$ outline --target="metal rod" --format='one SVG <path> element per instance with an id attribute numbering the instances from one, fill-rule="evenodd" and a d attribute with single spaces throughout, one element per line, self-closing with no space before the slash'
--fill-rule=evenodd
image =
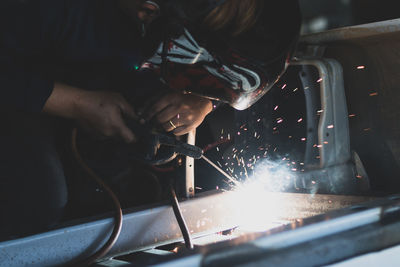
<path id="1" fill-rule="evenodd" d="M 171 198 L 173 210 L 184 239 L 186 247 L 189 249 L 193 249 L 194 247 L 190 232 L 185 220 L 181 211 L 177 197 L 175 191 L 172 186 L 170 186 Z"/>
<path id="2" fill-rule="evenodd" d="M 224 171 L 210 160 L 206 157 L 203 154 L 202 159 L 203 159 L 209 164 L 222 174 L 232 182 L 235 184 L 238 184 L 238 181 L 237 181 L 231 176 Z"/>
<path id="3" fill-rule="evenodd" d="M 186 162 L 185 189 L 186 197 L 189 198 L 194 197 L 195 193 L 195 176 L 194 169 L 195 159 L 189 156 L 186 156 Z M 196 128 L 188 133 L 187 142 L 190 145 L 195 145 L 196 135 Z"/>

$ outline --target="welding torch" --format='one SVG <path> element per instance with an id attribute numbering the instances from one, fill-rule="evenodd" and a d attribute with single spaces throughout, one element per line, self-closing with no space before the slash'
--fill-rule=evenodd
<path id="1" fill-rule="evenodd" d="M 196 159 L 203 159 L 227 178 L 232 182 L 237 183 L 230 175 L 225 172 L 204 155 L 204 151 L 200 148 L 196 146 L 186 143 L 176 139 L 175 137 L 164 134 L 155 135 L 160 145 L 167 146 L 171 148 L 173 152 L 179 154 Z M 170 186 L 171 198 L 171 202 L 173 210 L 184 239 L 186 247 L 189 249 L 193 249 L 194 248 L 192 239 L 190 233 L 189 229 L 184 218 L 181 210 L 179 204 L 175 191 L 172 185 Z"/>
<path id="2" fill-rule="evenodd" d="M 153 137 L 156 138 L 159 146 L 166 146 L 171 148 L 174 153 L 190 157 L 196 159 L 202 159 L 205 161 L 223 175 L 231 182 L 236 183 L 236 181 L 233 177 L 228 174 L 204 155 L 204 153 L 202 149 L 198 147 L 181 141 L 172 136 L 164 134 L 157 134 Z"/>

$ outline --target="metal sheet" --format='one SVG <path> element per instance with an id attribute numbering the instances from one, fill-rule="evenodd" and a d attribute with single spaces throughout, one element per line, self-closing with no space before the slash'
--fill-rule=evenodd
<path id="1" fill-rule="evenodd" d="M 246 235 L 236 239 L 216 244 L 211 244 L 194 253 L 175 256 L 177 260 L 171 259 L 152 266 L 185 266 L 180 264 L 185 259 L 192 262 L 192 266 L 306 266 L 320 266 L 346 259 L 362 254 L 383 249 L 400 243 L 400 234 L 398 230 L 400 225 L 400 207 L 399 196 L 393 196 L 386 199 L 381 199 L 321 215 L 303 220 L 299 220 L 294 223 L 256 235 Z"/>
<path id="2" fill-rule="evenodd" d="M 26 238 L 0 243 L 0 266 L 52 266 L 70 263 L 89 256 L 102 246 L 108 238 L 113 226 L 112 218 L 107 218 L 60 229 Z M 164 205 L 139 211 L 125 211 L 123 226 L 121 235 L 108 257 L 125 254 L 135 251 L 141 251 L 163 245 L 183 241 L 182 237 L 171 207 Z M 181 207 L 190 230 L 195 237 L 218 232 L 236 227 L 241 220 L 241 212 L 234 204 L 238 202 L 235 193 L 229 192 L 213 192 L 182 202 Z M 307 217 L 369 200 L 371 198 L 321 195 L 288 194 L 284 193 L 270 193 L 271 198 L 282 203 L 282 218 L 292 220 L 303 217 Z"/>
<path id="3" fill-rule="evenodd" d="M 60 229 L 20 239 L 0 243 L 0 266 L 52 266 L 71 263 L 79 259 L 85 258 L 95 252 L 106 242 L 113 228 L 113 218 L 108 218 Z M 171 207 L 164 205 L 140 211 L 132 212 L 125 212 L 121 234 L 116 244 L 108 256 L 113 256 L 135 251 L 145 250 L 158 246 L 182 241 L 181 233 Z M 237 220 L 238 213 L 229 206 L 229 194 L 219 193 L 205 196 L 182 202 L 181 207 L 189 228 L 194 236 L 198 236 L 228 229 L 234 227 Z"/>

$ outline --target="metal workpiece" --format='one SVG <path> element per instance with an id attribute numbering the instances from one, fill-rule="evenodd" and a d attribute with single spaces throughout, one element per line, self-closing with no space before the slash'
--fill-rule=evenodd
<path id="1" fill-rule="evenodd" d="M 348 207 L 305 219 L 299 219 L 289 224 L 253 236 L 244 235 L 232 240 L 210 245 L 202 249 L 200 253 L 182 258 L 177 257 L 176 261 L 155 265 L 160 267 L 169 266 L 185 266 L 180 264 L 184 259 L 192 261 L 193 266 L 308 266 L 322 266 L 367 253 L 377 251 L 400 244 L 400 234 L 398 230 L 400 226 L 400 196 L 395 196 L 384 199 L 379 199 Z"/>
<path id="2" fill-rule="evenodd" d="M 80 259 L 84 259 L 96 252 L 107 240 L 113 228 L 114 221 L 111 217 L 78 224 L 36 235 L 0 243 L 0 265 L 9 267 L 16 266 L 56 266 L 73 263 Z M 167 204 L 161 205 L 154 207 L 147 207 L 143 210 L 137 211 L 125 211 L 122 230 L 118 240 L 106 258 L 129 253 L 130 252 L 147 250 L 159 246 L 183 241 L 182 236 L 171 206 Z M 192 236 L 196 237 L 229 229 L 234 228 L 240 215 L 238 210 L 232 205 L 231 193 L 212 192 L 180 203 L 182 211 Z"/>
<path id="3" fill-rule="evenodd" d="M 222 266 L 226 265 L 233 266 L 286 266 L 294 267 L 323 266 L 348 259 L 355 256 L 384 249 L 393 246 L 398 245 L 400 241 L 400 233 L 398 230 L 400 226 L 400 221 L 392 224 L 382 226 L 378 223 L 372 223 L 358 227 L 333 233 L 313 240 L 309 240 L 289 247 L 277 248 L 265 250 L 261 250 L 248 244 L 247 249 L 237 247 L 233 247 L 230 252 L 237 255 L 242 255 L 240 259 L 236 257 L 232 257 L 221 259 L 204 258 L 202 266 Z M 315 229 L 322 232 L 326 229 Z"/>
<path id="4" fill-rule="evenodd" d="M 87 257 L 96 251 L 106 242 L 112 230 L 114 221 L 110 218 L 83 223 L 20 239 L 0 243 L 0 266 L 56 266 L 74 262 Z M 132 252 L 143 251 L 164 245 L 183 241 L 182 236 L 171 206 L 167 205 L 161 205 L 156 207 L 152 207 L 139 211 L 125 211 L 121 234 L 117 242 L 106 258 L 127 254 Z M 250 207 L 244 207 L 247 205 L 237 205 L 242 201 L 235 192 L 224 192 L 216 191 L 211 193 L 200 194 L 189 200 L 181 201 L 180 205 L 191 234 L 195 238 L 235 228 L 243 222 L 243 209 L 251 209 L 256 207 L 261 214 L 270 212 L 265 203 L 256 203 Z M 267 193 L 270 203 L 281 203 L 280 213 L 276 215 L 276 219 L 295 222 L 297 219 L 311 216 L 346 207 L 367 201 L 372 198 L 364 197 L 319 195 L 278 193 Z M 250 237 L 255 238 L 257 234 Z"/>

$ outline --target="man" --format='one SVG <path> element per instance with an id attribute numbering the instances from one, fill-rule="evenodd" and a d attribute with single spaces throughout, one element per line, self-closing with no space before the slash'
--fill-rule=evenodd
<path id="1" fill-rule="evenodd" d="M 38 0 L 19 1 L 7 0 L 0 3 L 0 49 L 1 117 L 2 129 L 0 143 L 1 148 L 0 163 L 0 210 L 3 215 L 0 225 L 0 237 L 43 230 L 60 219 L 68 199 L 63 168 L 55 142 L 55 117 L 76 121 L 89 132 L 96 136 L 112 138 L 121 138 L 127 143 L 135 142 L 135 135 L 125 124 L 125 119 L 137 119 L 134 109 L 119 92 L 118 84 L 144 63 L 148 63 L 150 70 L 163 76 L 162 67 L 170 62 L 171 70 L 164 79 L 169 87 L 174 88 L 176 84 L 176 73 L 198 80 L 198 85 L 209 90 L 229 95 L 229 101 L 237 103 L 244 99 L 238 91 L 254 99 L 239 107 L 244 108 L 254 102 L 266 92 L 265 88 L 279 75 L 287 58 L 288 47 L 293 45 L 298 27 L 284 33 L 290 37 L 276 38 L 285 42 L 285 46 L 275 40 L 268 40 L 259 32 L 253 33 L 255 44 L 259 41 L 270 44 L 268 59 L 277 66 L 269 78 L 259 74 L 262 68 L 252 71 L 253 62 L 248 62 L 242 57 L 229 55 L 230 64 L 214 57 L 211 51 L 203 61 L 192 64 L 187 72 L 181 71 L 182 65 L 180 61 L 174 61 L 171 55 L 163 55 L 161 50 L 166 46 L 161 45 L 159 54 L 154 55 L 158 44 L 152 40 L 152 34 L 147 32 L 160 15 L 160 6 L 167 1 L 113 0 Z M 154 121 L 167 131 L 182 136 L 197 127 L 212 110 L 212 102 L 208 99 L 191 94 L 174 91 L 163 96 L 144 111 L 143 118 Z M 241 13 L 243 1 L 229 0 L 226 4 L 218 6 L 211 18 L 206 18 L 207 23 L 216 29 L 215 35 L 222 30 L 217 26 L 219 18 L 229 18 L 224 22 L 225 28 L 239 28 L 226 36 L 239 47 L 243 47 L 241 34 L 254 27 L 260 14 L 262 1 L 248 1 L 250 13 Z M 181 40 L 187 43 L 188 39 L 179 39 L 179 35 L 161 40 L 165 44 Z M 140 93 L 133 84 L 131 92 L 134 96 Z M 192 59 L 202 58 L 203 53 L 199 52 Z M 244 54 L 251 53 L 254 46 L 249 44 L 250 48 Z M 234 15 L 229 15 L 229 10 L 236 10 Z M 234 25 L 239 20 L 242 26 Z M 269 28 L 262 26 L 258 31 Z M 199 51 L 205 51 L 197 44 Z M 264 58 L 265 52 L 258 57 Z M 279 57 L 270 56 L 278 53 Z"/>

